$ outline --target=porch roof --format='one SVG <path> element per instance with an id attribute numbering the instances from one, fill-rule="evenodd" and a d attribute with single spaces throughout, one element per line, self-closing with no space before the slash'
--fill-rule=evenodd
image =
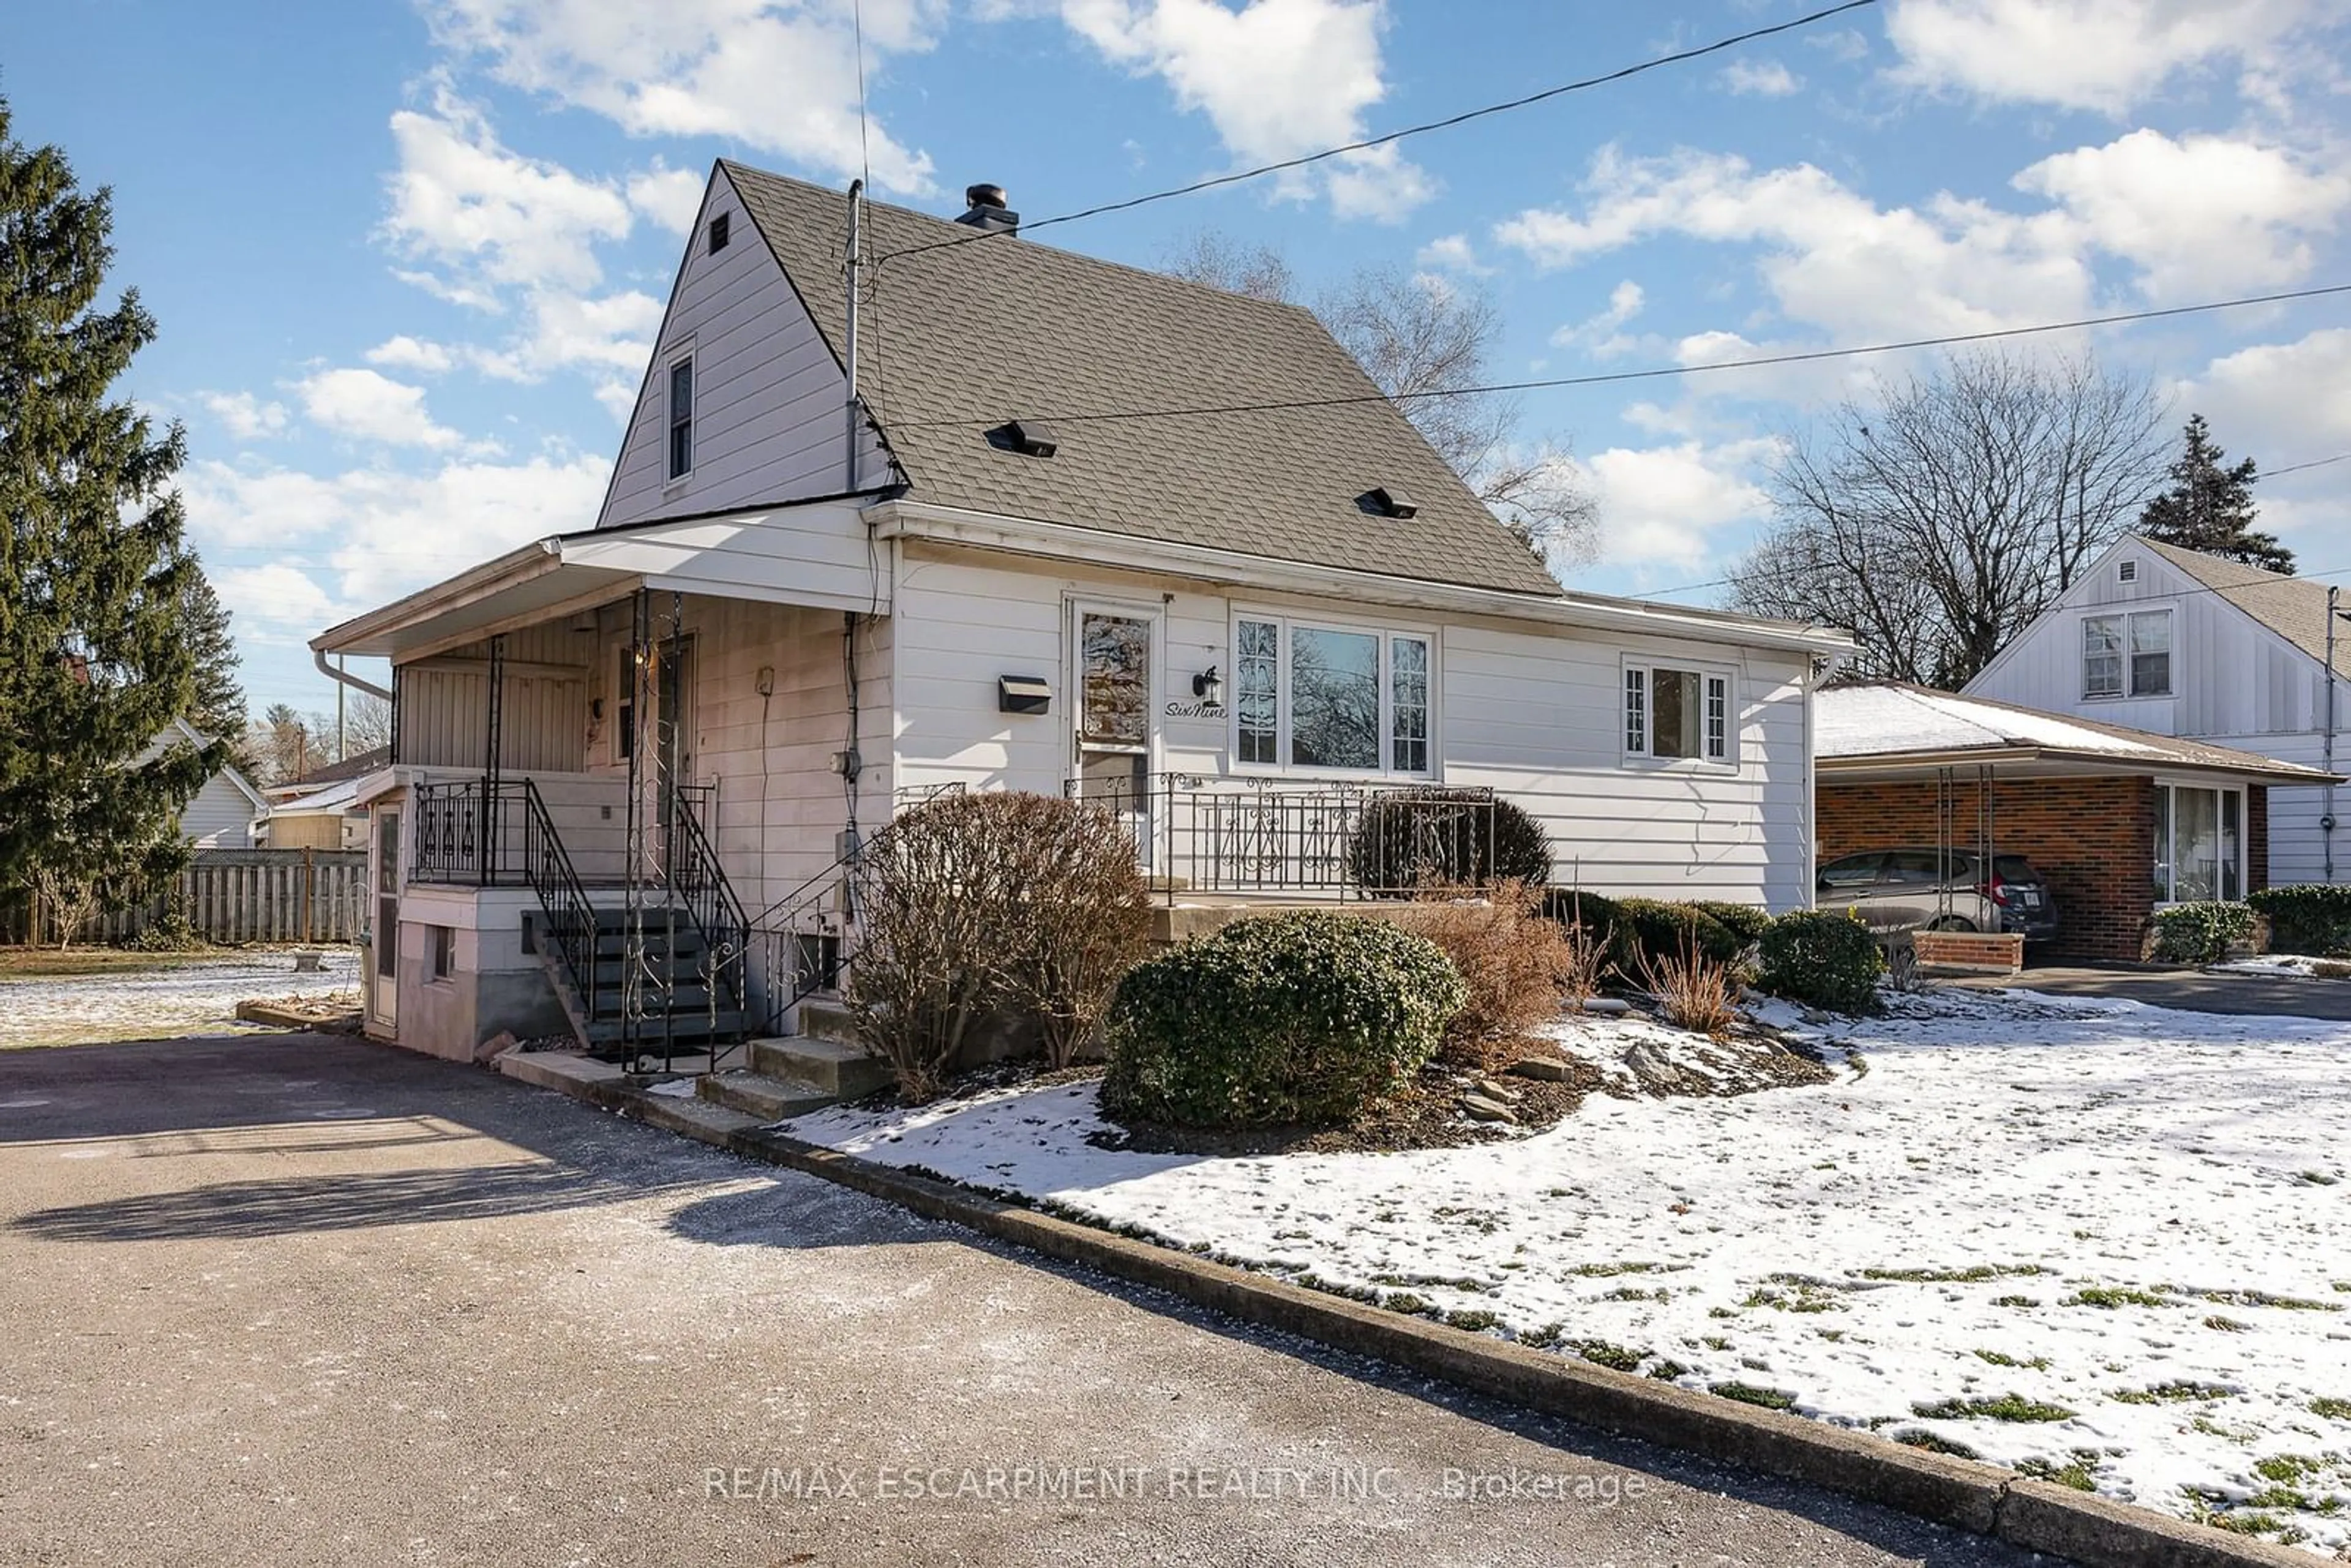
<path id="1" fill-rule="evenodd" d="M 533 541 L 332 627 L 310 640 L 318 653 L 410 659 L 609 601 L 639 587 L 827 609 L 887 612 L 889 588 L 886 578 L 850 583 L 776 549 L 760 527 L 781 512 L 842 514 L 833 523 L 862 532 L 857 515 L 862 497 L 834 497 L 798 503 L 554 535 Z"/>
<path id="2" fill-rule="evenodd" d="M 1817 695 L 1814 724 L 1817 775 L 1823 783 L 1886 781 L 1935 777 L 1942 768 L 1995 765 L 2002 778 L 2134 775 L 2192 775 L 2241 782 L 2285 785 L 2317 785 L 2345 780 L 2323 770 L 2215 745 L 1892 681 L 1826 688 Z"/>

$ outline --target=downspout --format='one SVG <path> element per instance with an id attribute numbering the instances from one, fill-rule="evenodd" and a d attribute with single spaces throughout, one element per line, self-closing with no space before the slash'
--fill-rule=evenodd
<path id="1" fill-rule="evenodd" d="M 391 691 L 329 664 L 325 651 L 314 649 L 314 663 L 319 673 L 337 683 L 388 702 L 394 701 L 394 694 Z"/>
<path id="2" fill-rule="evenodd" d="M 2323 737 L 2323 767 L 2331 779 L 2324 788 L 2322 816 L 2320 821 L 2325 882 L 2330 885 L 2336 880 L 2332 835 L 2335 827 L 2335 786 L 2331 780 L 2335 771 L 2335 762 L 2337 723 L 2335 658 L 2340 593 L 2340 587 L 2330 584 L 2327 593 L 2325 674 L 2325 723 Z"/>

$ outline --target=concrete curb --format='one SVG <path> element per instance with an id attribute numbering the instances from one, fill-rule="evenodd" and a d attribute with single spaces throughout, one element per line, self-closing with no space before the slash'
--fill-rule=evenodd
<path id="1" fill-rule="evenodd" d="M 694 1100 L 653 1095 L 619 1077 L 583 1078 L 550 1071 L 527 1057 L 511 1059 L 509 1074 L 754 1160 L 809 1174 L 1056 1259 L 1169 1293 L 1231 1318 L 1283 1331 L 1344 1352 L 1372 1357 L 1510 1405 L 1831 1490 L 2092 1568 L 2313 1568 L 2314 1555 L 2017 1475 L 2002 1468 L 1916 1449 L 1872 1435 L 1694 1391 L 1296 1286 L 798 1140 Z"/>
<path id="2" fill-rule="evenodd" d="M 342 1033 L 358 1033 L 359 1009 L 355 1007 L 349 1011 L 350 1026 L 347 1030 L 337 1022 L 280 1008 L 267 1002 L 246 1000 L 235 1004 L 233 1015 L 238 1020 L 305 1032 Z"/>

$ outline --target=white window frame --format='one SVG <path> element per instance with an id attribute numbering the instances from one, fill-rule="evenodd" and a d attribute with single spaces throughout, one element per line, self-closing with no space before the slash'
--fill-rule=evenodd
<path id="1" fill-rule="evenodd" d="M 2095 611 L 2082 615 L 2076 642 L 2080 691 L 2083 701 L 2120 701 L 2176 695 L 2178 651 L 2177 622 L 2171 605 L 2146 609 Z M 2087 639 L 2089 625 L 2103 620 L 2121 622 L 2119 651 L 2121 686 L 2117 691 L 2092 691 L 2089 679 Z M 2166 624 L 2167 682 L 2162 689 L 2141 691 L 2137 686 L 2134 651 L 2135 623 L 2140 620 L 2161 619 Z"/>
<path id="2" fill-rule="evenodd" d="M 1736 670 L 1729 666 L 1669 656 L 1637 657 L 1623 656 L 1616 690 L 1615 723 L 1624 764 L 1628 767 L 1737 773 L 1741 766 L 1742 727 Z M 1695 674 L 1700 678 L 1699 728 L 1701 757 L 1656 756 L 1651 748 L 1654 739 L 1654 672 L 1660 670 Z M 1719 754 L 1712 733 L 1717 682 L 1719 685 L 1721 731 Z"/>
<path id="3" fill-rule="evenodd" d="M 1227 757 L 1235 776 L 1384 779 L 1425 783 L 1441 779 L 1443 768 L 1440 742 L 1441 640 L 1436 626 L 1402 622 L 1352 622 L 1291 611 L 1236 605 L 1230 611 L 1228 624 L 1228 712 Z M 1290 760 L 1292 742 L 1291 666 L 1294 629 L 1375 637 L 1378 644 L 1379 765 L 1372 769 L 1299 765 Z M 1240 760 L 1240 626 L 1243 622 L 1274 624 L 1277 629 L 1276 658 L 1277 696 L 1275 725 L 1277 761 L 1270 763 Z M 1426 768 L 1415 771 L 1395 767 L 1394 645 L 1398 639 L 1420 643 L 1426 652 Z"/>
<path id="4" fill-rule="evenodd" d="M 682 486 L 691 479 L 698 462 L 699 451 L 697 420 L 701 377 L 695 361 L 695 345 L 691 340 L 673 351 L 665 361 L 661 434 L 663 444 L 662 460 L 665 488 Z M 673 473 L 671 466 L 675 431 L 678 424 L 674 404 L 676 373 L 681 366 L 686 367 L 691 382 L 684 423 L 688 433 L 687 465 Z"/>
<path id="5" fill-rule="evenodd" d="M 2178 796 L 2182 791 L 2236 797 L 2235 903 L 2243 901 L 2250 891 L 2251 846 L 2250 792 L 2244 785 L 2220 784 L 2194 779 L 2158 778 L 2152 782 L 2162 797 L 2158 817 L 2160 837 L 2150 846 L 2165 873 L 2165 884 L 2158 890 L 2154 903 L 2158 909 L 2182 901 L 2178 898 L 2178 856 L 2168 841 L 2179 821 Z M 2212 897 L 2227 900 L 2226 862 Z M 2227 812 L 2216 800 L 2216 836 Z"/>

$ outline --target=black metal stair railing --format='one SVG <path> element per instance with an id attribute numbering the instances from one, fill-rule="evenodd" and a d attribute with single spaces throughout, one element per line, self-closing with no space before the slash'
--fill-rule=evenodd
<path id="1" fill-rule="evenodd" d="M 517 781 L 523 807 L 522 873 L 536 895 L 545 917 L 539 939 L 552 946 L 580 998 L 585 1018 L 592 1021 L 599 1014 L 597 946 L 599 932 L 597 915 L 535 783 L 527 778 Z"/>
<path id="2" fill-rule="evenodd" d="M 748 1009 L 747 965 L 752 926 L 705 831 L 694 810 L 681 808 L 671 816 L 668 852 L 664 858 L 664 881 L 677 906 L 684 912 L 702 941 L 701 977 L 707 1009 L 713 1066 L 724 1050 L 716 1042 L 724 1013 L 740 1019 Z M 674 964 L 663 985 L 664 1007 L 674 1009 L 677 981 Z"/>

